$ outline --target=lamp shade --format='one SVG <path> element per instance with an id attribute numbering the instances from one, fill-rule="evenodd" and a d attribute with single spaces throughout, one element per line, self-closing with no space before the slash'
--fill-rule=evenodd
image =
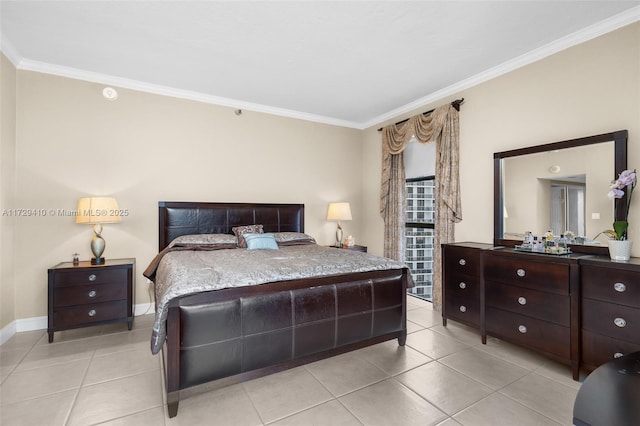
<path id="1" fill-rule="evenodd" d="M 85 198 L 81 198 L 78 202 L 76 218 L 76 223 L 83 224 L 117 223 L 121 221 L 121 217 L 118 213 L 118 204 L 114 197 L 87 197 Z"/>
<path id="2" fill-rule="evenodd" d="M 352 217 L 350 208 L 350 204 L 347 202 L 337 202 L 335 203 L 330 203 L 328 209 L 327 220 L 334 221 L 339 221 L 352 220 Z"/>

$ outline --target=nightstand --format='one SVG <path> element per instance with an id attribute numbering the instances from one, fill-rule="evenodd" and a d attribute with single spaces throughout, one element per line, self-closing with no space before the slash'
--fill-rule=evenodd
<path id="1" fill-rule="evenodd" d="M 367 246 L 355 245 L 351 247 L 347 247 L 345 246 L 341 247 L 337 247 L 333 245 L 327 247 L 338 248 L 346 250 L 356 251 L 363 252 L 367 252 Z"/>
<path id="2" fill-rule="evenodd" d="M 92 265 L 90 261 L 82 261 L 75 265 L 71 262 L 59 263 L 48 270 L 48 335 L 49 343 L 53 342 L 54 332 L 69 329 L 126 321 L 130 331 L 132 327 L 133 319 L 135 259 L 127 259 L 112 259 L 101 265 Z"/>

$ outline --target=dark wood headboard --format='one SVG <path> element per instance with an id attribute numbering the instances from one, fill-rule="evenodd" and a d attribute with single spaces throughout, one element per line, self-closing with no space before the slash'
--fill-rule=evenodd
<path id="1" fill-rule="evenodd" d="M 200 202 L 172 202 L 160 201 L 159 206 L 159 251 L 163 250 L 172 240 L 181 235 L 218 233 L 223 234 L 233 234 L 232 227 L 255 224 L 262 224 L 265 232 L 304 232 L 304 204 L 274 204 L 252 203 L 222 203 Z"/>

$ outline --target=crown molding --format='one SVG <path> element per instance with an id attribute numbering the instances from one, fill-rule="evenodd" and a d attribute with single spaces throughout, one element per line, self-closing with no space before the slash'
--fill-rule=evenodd
<path id="1" fill-rule="evenodd" d="M 358 123 L 344 120 L 259 104 L 248 102 L 165 86 L 83 70 L 36 61 L 22 59 L 18 69 L 37 72 L 102 84 L 128 89 L 205 103 L 263 113 L 344 127 L 358 128 Z"/>
<path id="2" fill-rule="evenodd" d="M 365 129 L 373 126 L 378 127 L 389 120 L 396 120 L 401 116 L 424 106 L 455 95 L 460 95 L 460 92 L 545 58 L 561 51 L 577 45 L 636 22 L 640 20 L 640 5 L 624 12 L 561 38 L 494 67 L 402 106 L 390 111 L 362 124 L 360 128 Z"/>
<path id="3" fill-rule="evenodd" d="M 15 67 L 18 68 L 22 59 L 22 58 L 17 51 L 4 34 L 0 30 L 0 50 Z"/>

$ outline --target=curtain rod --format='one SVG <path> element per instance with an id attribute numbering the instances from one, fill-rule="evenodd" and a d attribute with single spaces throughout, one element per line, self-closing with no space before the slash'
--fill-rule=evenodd
<path id="1" fill-rule="evenodd" d="M 464 98 L 462 98 L 451 102 L 451 106 L 453 106 L 458 112 L 460 109 L 460 105 L 464 102 Z M 405 119 L 395 123 L 395 125 L 398 125 L 406 122 L 410 119 L 408 118 L 406 119 Z M 431 113 L 436 109 L 433 109 L 423 113 L 421 114 L 426 115 Z M 384 127 L 380 127 L 382 128 L 377 129 L 377 131 L 382 131 Z"/>

